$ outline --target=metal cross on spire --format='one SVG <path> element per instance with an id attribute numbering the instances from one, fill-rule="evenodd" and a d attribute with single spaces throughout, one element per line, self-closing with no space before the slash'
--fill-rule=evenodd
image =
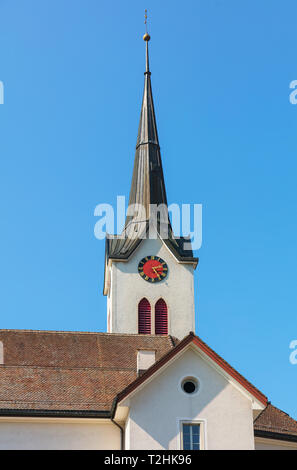
<path id="1" fill-rule="evenodd" d="M 145 9 L 145 20 L 144 22 L 145 26 L 145 30 L 147 34 L 147 9 Z"/>
<path id="2" fill-rule="evenodd" d="M 149 58 L 148 47 L 148 43 L 150 40 L 150 36 L 147 31 L 147 10 L 145 10 L 145 22 L 144 20 L 145 28 L 146 31 L 143 37 L 143 39 L 146 43 L 146 73 L 149 73 Z"/>

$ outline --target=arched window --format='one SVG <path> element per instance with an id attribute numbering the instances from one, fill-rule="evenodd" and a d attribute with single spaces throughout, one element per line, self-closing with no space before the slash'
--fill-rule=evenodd
<path id="1" fill-rule="evenodd" d="M 144 298 L 139 302 L 138 307 L 138 333 L 141 334 L 151 334 L 151 308 L 150 304 L 146 298 Z"/>
<path id="2" fill-rule="evenodd" d="M 155 306 L 155 334 L 162 335 L 167 335 L 168 333 L 168 311 L 166 303 L 163 299 L 159 299 Z"/>

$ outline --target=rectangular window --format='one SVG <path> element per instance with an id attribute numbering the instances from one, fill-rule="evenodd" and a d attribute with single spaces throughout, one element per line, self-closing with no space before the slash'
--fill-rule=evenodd
<path id="1" fill-rule="evenodd" d="M 200 424 L 183 423 L 182 426 L 182 439 L 183 449 L 186 450 L 200 450 Z"/>

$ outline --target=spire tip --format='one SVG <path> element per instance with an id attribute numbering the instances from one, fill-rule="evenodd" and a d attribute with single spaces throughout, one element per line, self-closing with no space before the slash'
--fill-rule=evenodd
<path id="1" fill-rule="evenodd" d="M 143 39 L 146 43 L 146 70 L 145 74 L 149 74 L 150 76 L 149 67 L 149 58 L 148 47 L 148 43 L 150 40 L 150 35 L 148 34 L 147 27 L 147 10 L 145 10 L 145 29 L 146 31 L 143 37 Z"/>
<path id="2" fill-rule="evenodd" d="M 143 40 L 147 42 L 150 40 L 150 35 L 148 34 L 147 27 L 147 9 L 145 9 L 145 22 L 144 20 L 145 27 L 145 31 L 146 31 L 143 37 Z"/>

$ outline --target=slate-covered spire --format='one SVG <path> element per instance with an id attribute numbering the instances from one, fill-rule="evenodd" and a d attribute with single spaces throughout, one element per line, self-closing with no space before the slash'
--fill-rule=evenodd
<path id="1" fill-rule="evenodd" d="M 151 73 L 149 69 L 149 56 L 148 43 L 151 37 L 146 33 L 143 38 L 146 43 L 146 66 L 143 97 L 138 132 L 135 157 L 133 174 L 129 201 L 129 205 L 136 204 L 140 204 L 145 208 L 146 214 L 147 221 L 150 217 L 149 204 L 163 204 L 167 205 L 167 200 L 161 159 L 157 128 L 152 92 L 151 81 Z"/>
<path id="2" fill-rule="evenodd" d="M 198 258 L 193 257 L 193 252 L 188 247 L 184 249 L 184 239 L 175 237 L 172 231 L 167 209 L 167 200 L 162 165 L 151 86 L 151 73 L 149 69 L 149 51 L 148 44 L 150 37 L 147 32 L 143 38 L 146 43 L 146 65 L 143 98 L 136 147 L 133 173 L 129 201 L 129 208 L 142 206 L 142 211 L 135 209 L 127 215 L 124 229 L 122 235 L 107 235 L 106 242 L 106 260 L 112 259 L 119 261 L 128 259 L 143 240 L 142 234 L 147 232 L 153 217 L 150 209 L 152 205 L 156 207 L 162 205 L 165 209 L 155 225 L 159 236 L 180 262 L 189 263 L 197 266 Z"/>

